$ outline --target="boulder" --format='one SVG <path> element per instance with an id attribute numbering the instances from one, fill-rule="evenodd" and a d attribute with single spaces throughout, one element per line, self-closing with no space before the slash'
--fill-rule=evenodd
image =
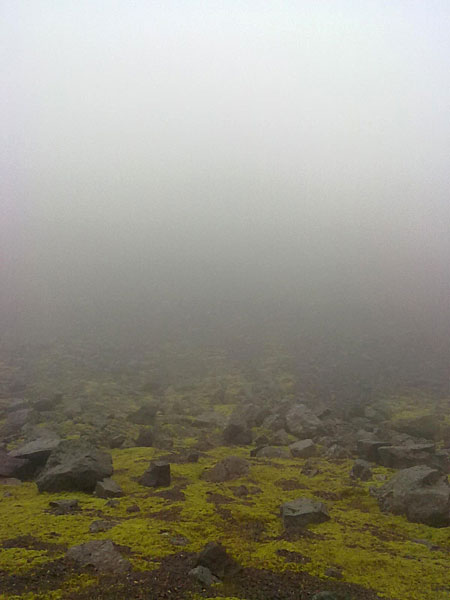
<path id="1" fill-rule="evenodd" d="M 193 569 L 188 572 L 189 577 L 197 581 L 202 585 L 207 586 L 220 582 L 219 578 L 213 575 L 211 571 L 206 567 L 199 565 Z"/>
<path id="2" fill-rule="evenodd" d="M 396 420 L 391 426 L 398 431 L 416 437 L 434 440 L 440 431 L 441 425 L 441 421 L 438 416 L 429 414 L 411 418 Z"/>
<path id="3" fill-rule="evenodd" d="M 5 477 L 7 478 L 16 477 L 20 479 L 22 477 L 22 473 L 26 472 L 28 465 L 28 460 L 14 457 L 4 451 L 5 450 L 0 450 L 0 477 Z"/>
<path id="4" fill-rule="evenodd" d="M 381 465 L 390 468 L 399 469 L 403 469 L 414 466 L 423 464 L 427 464 L 430 462 L 435 449 L 434 444 L 409 444 L 411 445 L 395 446 L 383 446 L 378 448 L 378 458 L 376 462 Z"/>
<path id="5" fill-rule="evenodd" d="M 69 559 L 73 561 L 82 567 L 92 567 L 100 572 L 123 573 L 129 571 L 131 566 L 128 560 L 124 559 L 116 548 L 111 540 L 95 540 L 75 546 L 69 549 L 65 556 Z"/>
<path id="6" fill-rule="evenodd" d="M 138 447 L 152 447 L 154 443 L 154 437 L 153 430 L 149 427 L 141 428 L 139 432 L 138 436 L 134 444 Z"/>
<path id="7" fill-rule="evenodd" d="M 52 451 L 56 449 L 61 440 L 55 436 L 50 437 L 45 437 L 34 440 L 10 452 L 9 455 L 15 458 L 24 459 L 28 461 L 27 469 L 24 471 L 29 471 L 28 476 L 32 476 L 36 471 L 46 463 Z"/>
<path id="8" fill-rule="evenodd" d="M 247 475 L 249 471 L 250 465 L 248 461 L 238 456 L 229 456 L 218 462 L 214 467 L 203 472 L 201 477 L 205 480 L 214 483 L 216 483 L 228 481 Z"/>
<path id="9" fill-rule="evenodd" d="M 289 449 L 293 457 L 300 458 L 308 458 L 312 456 L 316 453 L 316 448 L 314 443 L 312 439 L 304 439 L 306 440 L 301 440 L 290 445 Z"/>
<path id="10" fill-rule="evenodd" d="M 252 443 L 252 433 L 250 429 L 248 429 L 246 425 L 243 424 L 229 423 L 223 432 L 223 439 L 226 444 L 235 445 L 248 445 Z"/>
<path id="11" fill-rule="evenodd" d="M 226 422 L 225 416 L 219 413 L 213 411 L 209 411 L 200 414 L 195 417 L 192 423 L 193 426 L 201 428 L 206 428 L 223 427 Z"/>
<path id="12" fill-rule="evenodd" d="M 198 555 L 196 563 L 196 566 L 206 567 L 214 575 L 220 579 L 235 574 L 241 569 L 234 559 L 229 556 L 223 545 L 217 542 L 209 542 Z"/>
<path id="13" fill-rule="evenodd" d="M 54 410 L 58 405 L 62 403 L 64 397 L 62 393 L 55 393 L 53 396 L 40 398 L 34 402 L 33 407 L 36 410 L 41 412 L 50 411 Z"/>
<path id="14" fill-rule="evenodd" d="M 285 418 L 287 431 L 299 438 L 303 438 L 317 434 L 322 429 L 323 425 L 319 418 L 304 404 L 297 404 L 288 411 Z"/>
<path id="15" fill-rule="evenodd" d="M 166 461 L 154 461 L 140 478 L 139 483 L 147 487 L 167 487 L 171 485 L 171 477 L 170 464 Z"/>
<path id="16" fill-rule="evenodd" d="M 95 490 L 95 495 L 101 498 L 109 498 L 120 497 L 124 495 L 122 488 L 111 478 L 107 478 L 100 481 L 96 483 Z"/>
<path id="17" fill-rule="evenodd" d="M 372 478 L 372 472 L 371 465 L 369 462 L 362 459 L 357 459 L 354 463 L 350 474 L 351 478 L 355 479 L 359 479 L 363 481 L 366 481 Z"/>
<path id="18" fill-rule="evenodd" d="M 422 523 L 434 527 L 442 527 L 450 525 L 450 486 L 446 477 L 438 470 L 424 465 L 420 465 L 401 470 L 394 475 L 390 480 L 375 492 L 381 510 L 404 515 L 409 521 Z"/>
<path id="19" fill-rule="evenodd" d="M 270 439 L 270 445 L 279 446 L 287 446 L 291 440 L 291 439 L 288 433 L 283 429 L 280 429 L 273 433 L 273 434 Z"/>
<path id="20" fill-rule="evenodd" d="M 70 514 L 81 511 L 79 504 L 78 499 L 64 499 L 60 500 L 51 501 L 49 504 L 51 511 L 52 512 L 57 515 L 63 515 Z"/>
<path id="21" fill-rule="evenodd" d="M 88 443 L 77 440 L 67 440 L 60 443 L 56 449 L 52 451 L 43 470 L 36 481 L 39 491 L 44 492 L 77 491 L 92 492 L 98 482 L 112 475 L 112 460 L 110 454 L 99 449 Z"/>
<path id="22" fill-rule="evenodd" d="M 290 454 L 288 450 L 279 446 L 266 446 L 262 448 L 257 449 L 254 455 L 258 458 L 290 458 Z"/>
<path id="23" fill-rule="evenodd" d="M 159 405 L 156 403 L 147 403 L 139 408 L 139 409 L 128 415 L 128 420 L 134 424 L 143 425 L 148 425 L 152 424 L 155 418 L 159 408 Z"/>
<path id="24" fill-rule="evenodd" d="M 113 521 L 100 520 L 96 520 L 91 523 L 89 527 L 89 532 L 92 533 L 98 533 L 107 531 L 114 527 L 117 523 Z"/>
<path id="25" fill-rule="evenodd" d="M 368 461 L 373 462 L 377 462 L 379 458 L 378 454 L 379 448 L 385 446 L 390 446 L 389 442 L 370 439 L 362 439 L 357 441 L 357 453 L 359 457 Z"/>
<path id="26" fill-rule="evenodd" d="M 324 503 L 308 498 L 300 498 L 293 501 L 284 503 L 281 508 L 281 514 L 284 526 L 287 531 L 301 530 L 311 524 L 315 524 L 322 523 L 330 519 L 326 505 Z"/>

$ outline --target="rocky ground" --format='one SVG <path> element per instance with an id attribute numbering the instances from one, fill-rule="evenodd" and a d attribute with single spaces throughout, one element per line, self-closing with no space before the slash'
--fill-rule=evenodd
<path id="1" fill-rule="evenodd" d="M 450 530 L 450 400 L 441 394 L 428 394 L 416 389 L 374 394 L 346 404 L 333 393 L 319 396 L 300 392 L 288 359 L 277 351 L 271 351 L 251 366 L 235 363 L 217 352 L 199 356 L 187 350 L 165 349 L 165 353 L 125 360 L 116 354 L 57 347 L 29 355 L 24 351 L 0 357 L 0 411 L 0 598 L 14 599 L 87 599 L 140 598 L 274 600 L 349 600 L 387 598 L 394 600 L 442 600 L 449 598 Z"/>

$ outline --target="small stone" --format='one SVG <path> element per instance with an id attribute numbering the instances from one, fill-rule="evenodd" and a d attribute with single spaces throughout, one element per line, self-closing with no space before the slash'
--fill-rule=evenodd
<path id="1" fill-rule="evenodd" d="M 124 495 L 123 491 L 119 485 L 111 478 L 106 478 L 101 481 L 97 482 L 95 489 L 95 496 L 102 498 L 110 498 L 119 497 Z"/>
<path id="2" fill-rule="evenodd" d="M 111 521 L 98 520 L 91 523 L 89 529 L 90 533 L 97 533 L 106 531 L 110 529 L 116 525 L 118 523 Z"/>
<path id="3" fill-rule="evenodd" d="M 57 515 L 62 515 L 69 514 L 80 511 L 78 499 L 66 499 L 68 500 L 50 501 L 49 505 L 53 513 Z"/>
<path id="4" fill-rule="evenodd" d="M 140 512 L 141 509 L 140 508 L 137 504 L 134 504 L 126 508 L 126 512 L 131 513 L 135 513 Z"/>
<path id="5" fill-rule="evenodd" d="M 147 487 L 169 487 L 171 484 L 171 477 L 170 464 L 165 461 L 154 461 L 147 470 L 141 477 L 139 480 L 139 483 Z"/>
<path id="6" fill-rule="evenodd" d="M 201 585 L 209 586 L 220 581 L 217 577 L 215 577 L 207 567 L 201 566 L 200 565 L 189 571 L 188 575 L 193 579 L 197 580 Z"/>

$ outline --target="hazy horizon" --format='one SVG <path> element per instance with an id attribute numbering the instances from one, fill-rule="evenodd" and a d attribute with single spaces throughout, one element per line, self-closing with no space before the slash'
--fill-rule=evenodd
<path id="1" fill-rule="evenodd" d="M 3 82 L 1 171 L 3 184 L 1 219 L 1 331 L 27 339 L 33 332 L 90 331 L 94 323 L 143 329 L 150 320 L 179 323 L 193 319 L 198 328 L 249 320 L 273 324 L 300 312 L 305 319 L 336 320 L 337 328 L 354 319 L 385 320 L 388 330 L 396 318 L 447 332 L 450 312 L 450 117 L 450 5 L 443 1 L 368 1 L 260 3 L 252 1 L 203 3 L 124 1 L 4 1 L 0 9 Z"/>

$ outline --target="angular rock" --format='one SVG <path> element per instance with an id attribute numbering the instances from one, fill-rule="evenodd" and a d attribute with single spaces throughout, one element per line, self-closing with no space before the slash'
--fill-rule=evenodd
<path id="1" fill-rule="evenodd" d="M 117 523 L 113 521 L 97 520 L 91 523 L 89 527 L 89 532 L 92 533 L 98 533 L 107 531 L 115 526 Z"/>
<path id="2" fill-rule="evenodd" d="M 270 439 L 269 443 L 263 445 L 285 446 L 289 445 L 289 443 L 291 439 L 288 433 L 283 429 L 280 429 L 273 433 L 273 434 Z"/>
<path id="3" fill-rule="evenodd" d="M 28 460 L 28 465 L 24 472 L 29 470 L 28 476 L 32 476 L 36 471 L 46 463 L 52 451 L 56 449 L 61 441 L 59 437 L 54 436 L 52 437 L 36 439 L 10 452 L 11 457 Z"/>
<path id="4" fill-rule="evenodd" d="M 40 492 L 78 491 L 91 492 L 95 489 L 97 482 L 111 476 L 113 471 L 111 455 L 94 447 L 90 444 L 79 440 L 67 440 L 60 443 L 58 447 L 52 451 L 43 471 L 39 476 L 36 482 Z"/>
<path id="5" fill-rule="evenodd" d="M 377 463 L 388 468 L 403 469 L 422 464 L 428 464 L 431 460 L 432 455 L 435 449 L 434 444 L 409 444 L 411 445 L 397 446 L 383 446 L 378 448 L 378 456 Z"/>
<path id="6" fill-rule="evenodd" d="M 312 456 L 316 453 L 316 447 L 312 439 L 304 439 L 306 440 L 301 440 L 290 445 L 289 449 L 293 457 L 300 458 L 308 458 Z"/>
<path id="7" fill-rule="evenodd" d="M 373 493 L 377 498 L 381 510 L 404 515 L 409 521 L 422 523 L 434 527 L 444 527 L 450 525 L 450 486 L 446 477 L 438 470 L 422 465 L 408 468 L 399 471 L 385 484 Z"/>
<path id="8" fill-rule="evenodd" d="M 147 403 L 134 412 L 128 415 L 128 420 L 134 424 L 143 425 L 148 425 L 152 424 L 158 411 L 159 407 L 158 403 Z"/>
<path id="9" fill-rule="evenodd" d="M 230 423 L 224 430 L 223 435 L 224 443 L 232 445 L 248 445 L 252 443 L 252 433 L 250 429 L 248 429 L 246 425 L 238 424 L 234 423 Z"/>
<path id="10" fill-rule="evenodd" d="M 154 461 L 149 467 L 139 480 L 139 483 L 147 487 L 167 487 L 171 485 L 171 477 L 170 464 L 166 461 Z"/>
<path id="11" fill-rule="evenodd" d="M 57 515 L 63 515 L 70 514 L 81 511 L 79 504 L 78 499 L 65 499 L 63 500 L 50 501 L 49 505 L 53 513 Z"/>
<path id="12" fill-rule="evenodd" d="M 26 471 L 29 463 L 28 460 L 24 459 L 16 458 L 7 453 L 3 450 L 0 450 L 0 477 L 7 477 L 5 478 L 14 477 L 21 478 L 22 473 Z"/>
<path id="13" fill-rule="evenodd" d="M 368 461 L 373 462 L 377 462 L 379 458 L 378 454 L 379 448 L 385 446 L 390 446 L 389 442 L 369 439 L 362 439 L 357 441 L 357 453 L 359 457 Z"/>
<path id="14" fill-rule="evenodd" d="M 258 449 L 254 455 L 258 458 L 290 458 L 290 454 L 288 450 L 279 446 L 265 446 L 265 447 Z"/>
<path id="15" fill-rule="evenodd" d="M 290 433 L 299 438 L 304 438 L 318 433 L 322 429 L 323 425 L 319 418 L 309 409 L 303 404 L 297 404 L 288 411 L 285 418 L 286 422 L 286 430 Z"/>
<path id="16" fill-rule="evenodd" d="M 308 498 L 300 498 L 293 501 L 284 503 L 281 508 L 281 514 L 284 526 L 287 531 L 301 530 L 311 524 L 315 524 L 322 523 L 330 519 L 326 505 L 321 502 Z"/>
<path id="17" fill-rule="evenodd" d="M 372 472 L 371 465 L 369 462 L 362 459 L 357 459 L 354 463 L 350 475 L 354 479 L 359 479 L 363 481 L 367 481 L 372 478 Z"/>
<path id="18" fill-rule="evenodd" d="M 129 571 L 131 566 L 128 560 L 124 559 L 116 548 L 111 540 L 94 540 L 89 542 L 70 548 L 66 554 L 66 558 L 73 561 L 82 567 L 93 567 L 100 572 L 123 573 Z"/>
<path id="19" fill-rule="evenodd" d="M 135 442 L 136 447 L 152 447 L 154 443 L 154 437 L 153 430 L 149 427 L 145 428 L 141 428 L 139 432 L 138 437 Z"/>
<path id="20" fill-rule="evenodd" d="M 189 577 L 197 581 L 202 585 L 209 586 L 220 581 L 217 577 L 212 574 L 210 570 L 206 567 L 199 565 L 193 569 L 188 572 Z"/>
<path id="21" fill-rule="evenodd" d="M 439 433 L 441 425 L 441 421 L 436 415 L 423 415 L 421 416 L 406 419 L 402 419 L 393 423 L 392 426 L 396 430 L 410 435 L 416 437 L 434 440 Z"/>
<path id="22" fill-rule="evenodd" d="M 217 542 L 209 542 L 198 555 L 196 563 L 196 566 L 206 567 L 214 575 L 220 579 L 236 574 L 241 569 L 234 559 L 229 556 L 223 545 Z"/>
<path id="23" fill-rule="evenodd" d="M 100 481 L 96 483 L 94 494 L 101 498 L 115 498 L 120 497 L 124 495 L 122 488 L 111 478 L 107 478 Z"/>
<path id="24" fill-rule="evenodd" d="M 215 483 L 224 482 L 247 475 L 249 471 L 250 465 L 248 461 L 238 456 L 229 456 L 220 461 L 213 467 L 203 472 L 201 478 L 207 481 Z"/>

